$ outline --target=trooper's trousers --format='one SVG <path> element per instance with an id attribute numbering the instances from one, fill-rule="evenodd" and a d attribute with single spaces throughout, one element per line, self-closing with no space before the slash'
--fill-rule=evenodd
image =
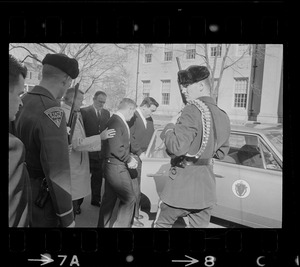
<path id="1" fill-rule="evenodd" d="M 187 209 L 174 207 L 170 206 L 165 203 L 161 201 L 160 200 L 158 210 L 155 221 L 154 222 L 154 228 L 171 228 L 175 222 L 179 217 L 185 217 L 185 215 L 188 219 L 189 223 L 188 227 L 191 228 L 207 228 L 210 222 L 212 207 L 210 207 L 203 209 Z"/>

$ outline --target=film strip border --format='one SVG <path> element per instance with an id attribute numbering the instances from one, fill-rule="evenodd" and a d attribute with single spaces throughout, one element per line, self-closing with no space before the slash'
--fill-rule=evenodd
<path id="1" fill-rule="evenodd" d="M 273 229 L 257 231 L 252 230 L 232 229 L 224 232 L 217 229 L 210 229 L 210 231 L 185 229 L 160 230 L 156 229 L 139 231 L 130 229 L 79 229 L 71 231 L 55 229 L 37 230 L 19 230 L 15 229 L 10 231 L 9 238 L 10 266 L 34 266 L 30 260 L 42 260 L 41 255 L 45 255 L 55 261 L 58 266 L 71 266 L 75 264 L 79 266 L 178 266 L 185 266 L 199 262 L 201 266 L 237 266 L 241 267 L 260 266 L 299 266 L 299 254 L 295 245 L 287 246 L 286 239 L 281 232 Z M 68 259 L 64 265 L 63 258 Z"/>
<path id="2" fill-rule="evenodd" d="M 34 4 L 27 4 L 23 13 L 18 12 L 9 17 L 9 40 L 18 41 L 45 41 L 58 40 L 62 42 L 111 42 L 180 42 L 185 41 L 208 42 L 231 42 L 270 43 L 279 43 L 287 40 L 289 21 L 286 7 L 279 3 L 272 5 L 263 4 L 251 5 L 247 3 L 219 3 L 179 4 L 173 5 L 164 3 L 160 4 L 131 4 L 99 5 L 75 3 L 71 5 L 59 5 L 43 4 L 41 13 L 32 12 L 38 10 Z"/>
<path id="3" fill-rule="evenodd" d="M 83 17 L 75 20 L 68 18 L 61 18 L 53 16 L 53 17 L 42 18 L 38 17 L 34 18 L 12 17 L 9 23 L 9 37 L 16 40 L 27 39 L 40 39 L 42 40 L 64 38 L 75 41 L 79 39 L 83 41 L 100 41 L 106 37 L 119 39 L 119 41 L 132 41 L 151 40 L 161 41 L 170 38 L 173 40 L 179 40 L 194 39 L 202 40 L 206 38 L 211 41 L 219 41 L 220 39 L 233 42 L 243 40 L 252 42 L 258 40 L 268 42 L 276 42 L 283 41 L 285 34 L 282 23 L 277 17 L 264 17 L 260 19 L 244 19 L 237 17 L 230 17 L 223 20 L 200 17 L 193 17 L 182 23 L 177 18 L 161 17 L 154 18 L 149 21 L 142 21 L 128 17 L 121 17 L 108 23 L 105 19 L 94 17 Z"/>
<path id="4" fill-rule="evenodd" d="M 164 4 L 142 5 L 135 6 L 118 4 L 118 6 L 85 4 L 69 4 L 54 5 L 50 3 L 37 7 L 35 3 L 18 4 L 18 11 L 7 13 L 8 38 L 9 42 L 110 42 L 217 42 L 284 43 L 294 37 L 291 28 L 293 24 L 288 17 L 288 10 L 281 4 L 270 5 L 248 4 L 224 4 L 216 5 L 207 3 L 190 5 L 186 4 L 174 5 Z M 61 230 L 55 229 L 9 229 L 9 266 L 39 266 L 47 261 L 47 257 L 52 259 L 57 266 L 194 266 L 245 266 L 299 266 L 299 245 L 292 244 L 297 242 L 289 230 L 263 230 L 227 229 L 222 231 L 181 229 L 168 230 L 144 229 L 65 229 Z M 12 8 L 12 3 L 6 9 Z"/>

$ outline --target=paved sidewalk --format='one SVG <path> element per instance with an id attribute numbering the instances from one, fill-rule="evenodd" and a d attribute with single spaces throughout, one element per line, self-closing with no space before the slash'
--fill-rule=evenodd
<path id="1" fill-rule="evenodd" d="M 99 214 L 99 207 L 93 206 L 90 203 L 90 196 L 89 196 L 85 198 L 81 207 L 81 214 L 76 216 L 75 220 L 76 224 L 76 227 L 80 227 L 87 228 L 87 227 L 96 228 L 97 226 Z M 140 212 L 140 214 L 145 217 L 144 218 L 140 220 L 144 225 L 144 228 L 151 228 L 154 220 L 155 220 L 156 213 L 152 212 L 148 209 L 145 210 Z M 208 228 L 222 228 L 224 227 L 214 224 L 210 223 Z M 185 220 L 181 220 L 181 222 L 177 223 L 176 226 L 181 228 L 185 226 L 184 221 Z"/>

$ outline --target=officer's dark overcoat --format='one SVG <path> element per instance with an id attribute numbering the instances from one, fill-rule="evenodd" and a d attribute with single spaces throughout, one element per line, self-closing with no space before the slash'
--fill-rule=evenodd
<path id="1" fill-rule="evenodd" d="M 16 121 L 16 126 L 17 136 L 21 139 L 25 146 L 26 150 L 26 162 L 30 178 L 32 190 L 32 198 L 35 202 L 42 179 L 45 177 L 47 182 L 50 194 L 50 198 L 46 203 L 45 208 L 39 208 L 33 204 L 32 227 L 44 227 L 69 226 L 74 220 L 72 209 L 70 168 L 68 150 L 68 145 L 65 114 L 61 108 L 59 103 L 48 90 L 40 86 L 35 86 L 32 91 L 27 93 L 23 98 L 23 106 L 18 113 Z"/>

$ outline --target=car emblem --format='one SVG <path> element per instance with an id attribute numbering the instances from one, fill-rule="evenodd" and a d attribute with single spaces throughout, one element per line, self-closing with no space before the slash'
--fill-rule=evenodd
<path id="1" fill-rule="evenodd" d="M 237 180 L 233 183 L 232 188 L 232 190 L 235 195 L 236 196 L 240 198 L 246 198 L 250 193 L 250 185 L 244 180 Z"/>
<path id="2" fill-rule="evenodd" d="M 172 167 L 171 169 L 171 173 L 172 175 L 176 175 L 177 173 L 176 167 Z"/>

